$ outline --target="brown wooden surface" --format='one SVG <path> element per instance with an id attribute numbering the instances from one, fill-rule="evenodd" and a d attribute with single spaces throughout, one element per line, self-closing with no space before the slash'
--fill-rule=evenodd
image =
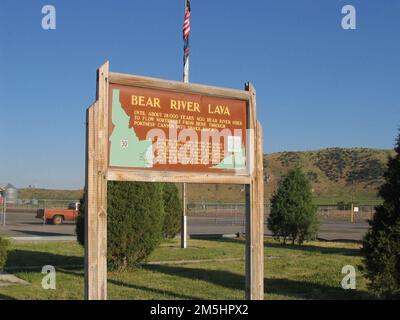
<path id="1" fill-rule="evenodd" d="M 214 183 L 237 184 L 245 184 L 250 183 L 250 177 L 242 176 L 208 174 L 169 172 L 163 172 L 124 170 L 110 169 L 108 170 L 107 179 L 110 181 L 130 181 L 153 182 L 161 182 L 182 183 L 186 182 L 195 183 Z"/>
<path id="2" fill-rule="evenodd" d="M 98 279 L 99 290 L 95 299 L 99 299 L 103 300 L 107 299 L 107 179 L 108 157 L 108 93 L 109 63 L 107 62 L 98 70 L 98 86 L 97 90 L 98 102 L 98 139 L 97 143 L 98 147 L 97 172 L 98 177 L 97 186 L 98 190 L 97 209 L 98 236 L 97 243 L 98 265 L 99 281 Z"/>
<path id="3" fill-rule="evenodd" d="M 251 184 L 246 186 L 246 282 L 245 288 L 246 294 L 246 299 L 253 300 L 264 300 L 264 214 L 263 197 L 264 193 L 263 178 L 263 158 L 262 129 L 260 124 L 256 119 L 256 92 L 253 86 L 249 83 L 246 87 L 250 94 L 249 110 L 250 116 L 250 128 L 252 132 L 250 146 L 250 152 Z"/>
<path id="4" fill-rule="evenodd" d="M 97 289 L 97 283 L 96 279 L 98 278 L 96 264 L 96 249 L 91 247 L 96 246 L 97 220 L 95 215 L 96 209 L 96 199 L 97 195 L 93 186 L 96 185 L 95 164 L 95 150 L 94 148 L 95 144 L 94 129 L 94 110 L 97 106 L 94 103 L 87 111 L 86 136 L 86 175 L 85 192 L 86 196 L 85 201 L 85 299 L 89 299 Z"/>
<path id="5" fill-rule="evenodd" d="M 262 134 L 262 129 L 261 125 L 257 120 L 256 131 L 256 164 L 254 182 L 255 197 L 253 205 L 254 210 L 252 214 L 253 226 L 253 247 L 254 253 L 252 269 L 253 267 L 253 279 L 252 300 L 264 300 L 264 196 L 263 161 Z"/>
<path id="6" fill-rule="evenodd" d="M 110 83 L 124 85 L 158 89 L 166 89 L 170 91 L 183 92 L 206 95 L 217 97 L 244 100 L 249 100 L 249 95 L 246 91 L 240 90 L 217 87 L 198 84 L 178 82 L 180 81 L 165 80 L 147 77 L 110 72 Z"/>
<path id="7" fill-rule="evenodd" d="M 108 110 L 107 106 L 108 96 L 108 69 L 109 67 L 108 62 L 98 70 L 97 101 L 88 111 L 87 156 L 86 191 L 87 189 L 86 224 L 85 263 L 85 298 L 91 300 L 103 300 L 107 299 L 107 166 L 107 128 Z"/>

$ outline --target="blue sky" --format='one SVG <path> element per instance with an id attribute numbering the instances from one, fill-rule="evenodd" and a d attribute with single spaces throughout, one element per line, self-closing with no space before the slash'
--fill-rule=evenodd
<path id="1" fill-rule="evenodd" d="M 243 88 L 244 82 L 251 81 L 257 89 L 257 111 L 264 130 L 264 148 L 267 153 L 288 150 L 306 150 L 330 147 L 359 147 L 392 148 L 400 121 L 400 0 L 336 1 L 287 0 L 265 1 L 192 0 L 191 82 L 238 88 Z M 95 71 L 105 60 L 110 60 L 112 71 L 181 80 L 182 68 L 182 46 L 183 0 L 164 1 L 104 0 L 66 1 L 0 0 L 0 131 L 2 135 L 0 153 L 0 182 L 11 182 L 20 187 L 32 184 L 43 187 L 80 188 L 84 183 L 85 109 L 95 100 Z M 41 8 L 47 4 L 54 5 L 57 11 L 57 30 L 45 31 L 41 28 Z M 341 26 L 341 8 L 347 4 L 354 5 L 357 11 L 357 30 L 343 30 Z"/>

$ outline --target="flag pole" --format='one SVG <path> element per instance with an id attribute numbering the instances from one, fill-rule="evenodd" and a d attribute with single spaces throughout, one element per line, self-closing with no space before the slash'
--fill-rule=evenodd
<path id="1" fill-rule="evenodd" d="M 188 56 L 185 60 L 184 69 L 183 79 L 184 83 L 189 83 L 189 58 Z"/>
<path id="2" fill-rule="evenodd" d="M 187 15 L 189 10 L 190 12 L 190 6 L 188 9 L 188 0 L 184 0 L 184 14 L 185 20 L 184 18 L 183 36 L 185 44 L 184 49 L 184 57 L 183 80 L 184 83 L 189 83 L 189 45 L 188 47 L 189 42 L 190 22 Z M 186 183 L 183 183 L 182 198 L 182 206 L 183 206 L 182 210 L 181 231 L 181 248 L 187 248 L 187 216 L 186 193 L 187 187 Z M 187 34 L 186 30 L 189 30 Z M 190 15 L 189 18 L 190 20 Z"/>
<path id="3" fill-rule="evenodd" d="M 191 15 L 190 1 L 188 0 L 184 0 L 184 24 L 183 28 L 184 50 L 184 61 L 183 82 L 185 83 L 189 83 L 189 47 L 190 25 L 190 13 Z"/>

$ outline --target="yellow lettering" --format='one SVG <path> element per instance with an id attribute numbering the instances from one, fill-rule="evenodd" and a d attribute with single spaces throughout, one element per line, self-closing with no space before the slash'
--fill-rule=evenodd
<path id="1" fill-rule="evenodd" d="M 211 114 L 217 114 L 222 115 L 220 114 L 226 115 L 230 115 L 230 111 L 228 106 L 223 105 L 219 105 L 213 106 L 210 104 L 208 106 L 208 112 Z"/>
<path id="2" fill-rule="evenodd" d="M 131 104 L 136 106 L 140 106 L 145 107 L 143 106 L 150 107 L 154 107 L 161 108 L 160 103 L 160 99 L 158 98 L 149 97 L 133 95 L 131 97 Z"/>
<path id="3" fill-rule="evenodd" d="M 144 96 L 139 96 L 139 106 L 144 106 Z"/>
<path id="4" fill-rule="evenodd" d="M 148 98 L 147 101 L 146 106 L 154 107 L 153 106 L 153 102 L 152 98 Z"/>
<path id="5" fill-rule="evenodd" d="M 177 101 L 175 100 L 171 100 L 170 103 L 171 110 L 172 109 L 178 110 L 176 105 L 177 103 Z"/>
<path id="6" fill-rule="evenodd" d="M 178 110 L 182 110 L 192 112 L 200 112 L 200 107 L 199 103 L 196 103 L 192 101 L 179 100 L 175 100 L 171 99 L 170 102 L 170 109 Z"/>

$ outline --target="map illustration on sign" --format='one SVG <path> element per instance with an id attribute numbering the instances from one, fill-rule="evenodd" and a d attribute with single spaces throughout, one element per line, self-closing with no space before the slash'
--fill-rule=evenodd
<path id="1" fill-rule="evenodd" d="M 110 140 L 110 158 L 109 160 L 110 166 L 121 167 L 134 167 L 145 168 L 154 166 L 152 156 L 149 160 L 145 155 L 149 153 L 152 154 L 152 140 L 146 140 L 140 141 L 132 128 L 129 128 L 129 117 L 123 109 L 120 103 L 120 90 L 116 89 L 112 91 L 112 122 L 115 126 L 109 140 Z"/>
<path id="2" fill-rule="evenodd" d="M 109 90 L 109 151 L 109 166 L 113 168 L 154 170 L 159 171 L 202 172 L 246 174 L 246 146 L 247 132 L 246 101 L 233 99 L 219 98 L 209 96 L 111 84 Z"/>

